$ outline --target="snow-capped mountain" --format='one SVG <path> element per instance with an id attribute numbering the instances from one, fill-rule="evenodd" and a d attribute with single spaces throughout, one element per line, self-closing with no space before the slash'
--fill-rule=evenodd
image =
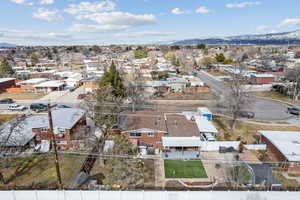
<path id="1" fill-rule="evenodd" d="M 261 34 L 253 35 L 243 35 L 237 36 L 221 37 L 198 39 L 190 39 L 173 42 L 173 44 L 183 45 L 202 44 L 200 43 L 209 44 L 241 44 L 248 45 L 246 44 L 257 45 L 274 45 L 295 44 L 300 44 L 300 30 L 297 30 L 297 31 L 278 33 Z"/>

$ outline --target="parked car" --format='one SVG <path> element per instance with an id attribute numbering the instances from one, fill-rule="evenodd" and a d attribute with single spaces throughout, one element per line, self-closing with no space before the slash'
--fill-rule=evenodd
<path id="1" fill-rule="evenodd" d="M 8 106 L 8 110 L 15 111 L 23 111 L 27 109 L 27 107 L 25 106 L 20 105 L 16 104 L 13 104 Z"/>
<path id="2" fill-rule="evenodd" d="M 66 105 L 60 104 L 59 104 L 54 107 L 59 108 L 73 108 L 71 107 Z"/>
<path id="3" fill-rule="evenodd" d="M 287 108 L 287 112 L 294 115 L 299 115 L 300 111 L 300 108 L 299 108 L 295 106 L 291 107 L 289 107 Z"/>
<path id="4" fill-rule="evenodd" d="M 47 109 L 47 105 L 39 103 L 35 103 L 30 105 L 30 110 L 37 112 L 40 112 L 48 110 Z"/>
<path id="5" fill-rule="evenodd" d="M 210 133 L 203 133 L 203 136 L 206 141 L 216 141 L 216 138 Z"/>
<path id="6" fill-rule="evenodd" d="M 255 113 L 254 112 L 246 111 L 240 111 L 239 114 L 240 117 L 251 119 L 255 117 Z"/>
<path id="7" fill-rule="evenodd" d="M 10 104 L 14 103 L 14 100 L 10 98 L 4 98 L 6 99 L 1 99 L 0 102 L 0 104 Z"/>
<path id="8" fill-rule="evenodd" d="M 79 94 L 77 97 L 77 99 L 84 99 L 86 96 L 86 94 Z"/>
<path id="9" fill-rule="evenodd" d="M 76 90 L 76 88 L 71 88 L 70 87 L 69 92 L 72 92 Z"/>

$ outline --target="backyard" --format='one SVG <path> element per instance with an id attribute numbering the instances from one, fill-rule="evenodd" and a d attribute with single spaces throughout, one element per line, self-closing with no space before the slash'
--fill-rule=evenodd
<path id="1" fill-rule="evenodd" d="M 46 188 L 48 189 L 55 186 L 57 182 L 56 172 L 54 162 L 54 154 L 42 154 L 40 155 L 34 155 L 29 157 L 23 158 L 17 158 L 5 159 L 3 158 L 0 160 L 2 165 L 0 171 L 2 174 L 5 182 L 0 184 L 0 188 L 22 187 L 27 188 Z M 74 155 L 60 154 L 59 156 L 60 168 L 62 176 L 62 180 L 65 187 L 69 184 L 79 170 L 83 161 L 84 157 Z"/>
<path id="2" fill-rule="evenodd" d="M 258 138 L 258 130 L 282 131 L 300 131 L 300 128 L 295 126 L 280 124 L 269 124 L 271 125 L 265 124 L 254 123 L 248 122 L 250 123 L 239 121 L 237 122 L 236 127 L 234 131 L 231 131 L 230 125 L 231 121 L 227 119 L 221 118 L 214 118 L 214 123 L 219 131 L 218 140 L 225 140 L 233 141 L 237 140 L 249 143 L 256 143 Z"/>
<path id="3" fill-rule="evenodd" d="M 165 177 L 168 178 L 207 178 L 207 175 L 202 163 L 200 160 L 192 160 L 188 161 L 182 160 L 165 160 L 164 163 L 165 173 Z"/>

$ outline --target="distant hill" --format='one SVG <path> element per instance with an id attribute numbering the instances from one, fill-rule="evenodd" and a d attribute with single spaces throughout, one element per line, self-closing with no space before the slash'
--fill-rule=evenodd
<path id="1" fill-rule="evenodd" d="M 279 33 L 259 34 L 234 36 L 224 37 L 205 38 L 201 39 L 192 39 L 180 40 L 172 42 L 173 45 L 183 45 L 206 44 L 215 44 L 219 45 L 223 44 L 236 45 L 279 45 L 296 44 L 300 44 L 300 30 L 295 31 Z"/>
<path id="2" fill-rule="evenodd" d="M 7 43 L 0 43 L 0 47 L 11 47 L 16 46 L 18 45 Z"/>

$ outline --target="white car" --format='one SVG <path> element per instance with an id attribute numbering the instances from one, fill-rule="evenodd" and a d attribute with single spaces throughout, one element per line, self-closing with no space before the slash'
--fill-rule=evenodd
<path id="1" fill-rule="evenodd" d="M 16 104 L 12 104 L 14 105 L 9 105 L 8 108 L 8 110 L 15 111 L 23 111 L 27 109 L 27 107 L 25 106 L 20 105 Z"/>

